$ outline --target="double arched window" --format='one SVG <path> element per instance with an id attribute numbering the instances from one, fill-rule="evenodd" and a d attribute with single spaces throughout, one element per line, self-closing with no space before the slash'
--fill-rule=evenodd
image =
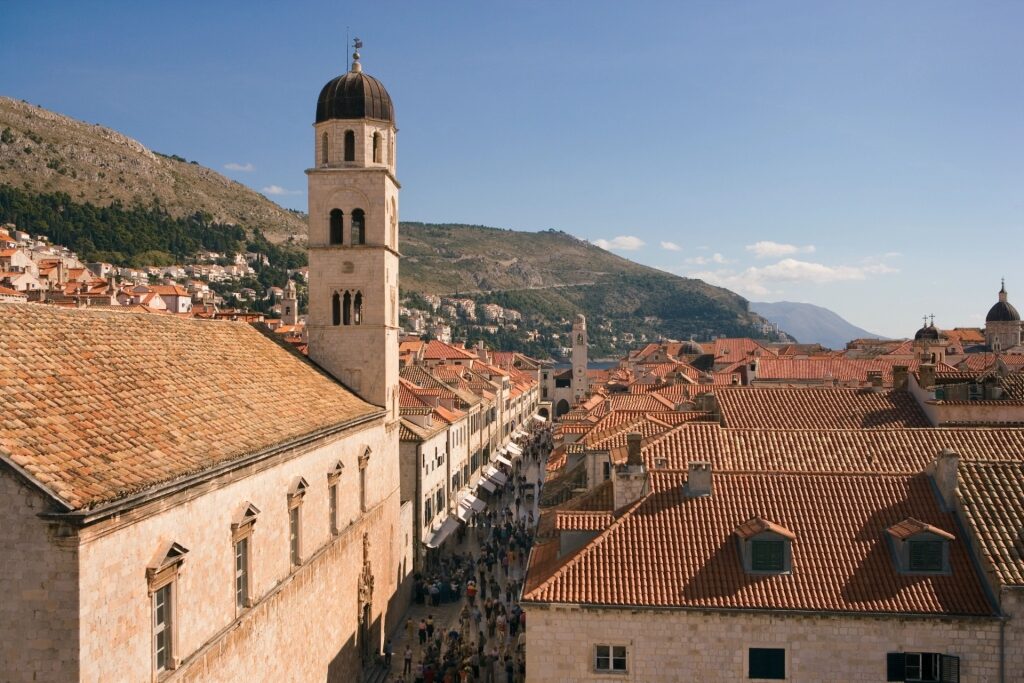
<path id="1" fill-rule="evenodd" d="M 343 212 L 338 209 L 334 209 L 330 212 L 329 239 L 329 243 L 333 245 L 339 245 L 343 243 Z"/>
<path id="2" fill-rule="evenodd" d="M 351 245 L 360 245 L 365 244 L 365 215 L 363 209 L 354 209 L 351 218 Z"/>
<path id="3" fill-rule="evenodd" d="M 354 292 L 346 291 L 342 294 L 336 291 L 332 296 L 332 322 L 333 326 L 346 325 L 361 325 L 363 318 L 363 296 L 359 290 Z"/>
<path id="4" fill-rule="evenodd" d="M 345 132 L 344 143 L 344 161 L 355 161 L 355 135 L 353 131 L 350 130 Z"/>

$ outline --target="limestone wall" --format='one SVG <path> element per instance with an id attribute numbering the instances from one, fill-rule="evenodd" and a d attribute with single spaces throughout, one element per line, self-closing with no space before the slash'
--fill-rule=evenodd
<path id="1" fill-rule="evenodd" d="M 533 608 L 527 610 L 527 673 L 530 683 L 575 683 L 584 681 L 653 683 L 687 680 L 724 681 L 748 680 L 748 648 L 784 648 L 786 652 L 786 680 L 811 683 L 863 681 L 885 681 L 888 652 L 935 652 L 960 656 L 962 682 L 998 681 L 999 621 L 989 619 L 890 619 L 843 617 L 813 617 L 740 613 L 554 608 Z M 622 675 L 594 672 L 593 653 L 595 644 L 627 645 L 629 673 Z"/>

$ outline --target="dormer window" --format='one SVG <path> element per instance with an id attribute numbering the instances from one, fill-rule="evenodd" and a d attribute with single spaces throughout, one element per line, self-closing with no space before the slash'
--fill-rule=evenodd
<path id="1" fill-rule="evenodd" d="M 887 532 L 897 567 L 900 572 L 912 574 L 938 574 L 950 572 L 949 555 L 949 542 L 955 538 L 952 534 L 934 526 L 913 518 L 908 518 L 888 528 Z"/>
<path id="2" fill-rule="evenodd" d="M 792 572 L 792 558 L 791 545 L 795 538 L 795 533 L 782 526 L 758 516 L 741 524 L 735 531 L 738 540 L 741 558 L 745 572 L 752 574 L 787 574 Z"/>

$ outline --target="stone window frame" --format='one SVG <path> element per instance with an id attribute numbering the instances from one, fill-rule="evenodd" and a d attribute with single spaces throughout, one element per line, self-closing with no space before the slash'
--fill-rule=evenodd
<path id="1" fill-rule="evenodd" d="M 363 452 L 359 457 L 358 461 L 359 475 L 359 488 L 360 508 L 361 512 L 366 512 L 368 508 L 367 497 L 367 489 L 366 482 L 367 470 L 372 453 L 372 449 L 367 445 Z"/>
<path id="2" fill-rule="evenodd" d="M 629 673 L 629 646 L 624 644 L 602 643 L 594 643 L 593 650 L 592 669 L 594 673 L 603 674 L 620 675 Z M 622 660 L 622 664 L 623 668 L 615 668 L 615 660 Z M 615 657 L 615 650 L 621 647 L 622 657 Z M 606 667 L 602 667 L 601 663 L 602 658 L 607 661 Z M 605 649 L 606 654 L 602 656 L 602 648 Z"/>
<path id="3" fill-rule="evenodd" d="M 292 571 L 303 565 L 302 549 L 303 545 L 302 512 L 302 506 L 306 492 L 308 488 L 308 484 L 304 478 L 299 475 L 293 482 L 287 495 L 289 551 L 289 565 Z"/>
<path id="4" fill-rule="evenodd" d="M 770 531 L 764 531 L 746 539 L 738 538 L 740 553 L 744 571 L 752 575 L 792 575 L 792 540 L 783 535 Z M 764 542 L 781 543 L 783 548 L 782 567 L 777 569 L 755 568 L 754 558 L 755 544 L 766 543 Z"/>
<path id="5" fill-rule="evenodd" d="M 901 537 L 890 529 L 886 535 L 895 567 L 900 574 L 918 576 L 945 576 L 953 574 L 950 559 L 951 543 L 954 539 L 953 535 L 934 527 L 929 528 Z M 913 549 L 917 543 L 941 543 L 941 561 L 938 569 L 923 569 L 912 565 Z"/>
<path id="6" fill-rule="evenodd" d="M 179 640 L 177 610 L 178 596 L 177 581 L 181 573 L 184 560 L 189 550 L 180 544 L 172 541 L 164 544 L 146 569 L 147 589 L 150 602 L 151 632 L 151 650 L 153 674 L 153 680 L 157 680 L 179 667 L 181 659 L 178 655 L 178 644 Z M 156 603 L 158 592 L 165 588 L 168 589 L 168 622 L 164 629 L 168 635 L 166 665 L 159 668 L 157 660 L 157 642 Z"/>
<path id="7" fill-rule="evenodd" d="M 786 672 L 788 668 L 788 663 L 789 656 L 786 647 L 749 647 L 747 650 L 747 674 L 746 678 L 750 680 L 787 680 Z M 776 654 L 782 652 L 782 669 L 781 674 L 765 676 L 766 675 L 755 675 L 754 666 L 755 652 L 767 654 L 768 653 Z M 763 674 L 763 671 L 758 671 L 757 674 Z"/>
<path id="8" fill-rule="evenodd" d="M 933 652 L 913 651 L 915 652 L 887 652 L 886 671 L 886 681 L 895 681 L 915 683 L 922 683 L 944 681 L 951 681 L 955 683 L 960 680 L 960 660 L 959 656 Z M 924 657 L 932 658 L 931 677 L 923 678 L 925 672 Z M 917 657 L 916 676 L 908 671 L 914 666 L 907 661 L 912 657 Z"/>
<path id="9" fill-rule="evenodd" d="M 236 615 L 253 606 L 255 602 L 254 596 L 253 567 L 253 540 L 254 526 L 260 513 L 259 509 L 253 504 L 247 501 L 243 504 L 231 525 L 232 553 L 232 560 L 235 567 L 234 572 L 234 591 Z M 238 569 L 237 565 L 238 551 L 237 547 L 240 541 L 245 541 L 245 586 L 244 595 L 239 605 L 238 592 Z"/>
<path id="10" fill-rule="evenodd" d="M 344 470 L 344 465 L 339 459 L 327 474 L 328 498 L 328 506 L 329 528 L 332 536 L 338 536 L 340 532 L 338 496 L 339 482 Z"/>

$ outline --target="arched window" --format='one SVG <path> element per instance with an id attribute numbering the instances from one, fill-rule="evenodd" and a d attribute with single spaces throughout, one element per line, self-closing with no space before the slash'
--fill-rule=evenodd
<path id="1" fill-rule="evenodd" d="M 328 135 L 325 131 L 322 135 L 322 143 L 321 147 L 322 161 L 322 165 L 327 165 L 329 160 L 329 154 Z"/>
<path id="2" fill-rule="evenodd" d="M 344 161 L 355 161 L 355 135 L 353 131 L 350 130 L 345 132 L 344 145 Z"/>
<path id="3" fill-rule="evenodd" d="M 332 297 L 332 323 L 336 326 L 341 324 L 342 316 L 342 307 L 340 293 L 335 292 Z"/>
<path id="4" fill-rule="evenodd" d="M 353 315 L 355 325 L 360 325 L 362 321 L 362 312 L 363 298 L 361 292 L 357 291 L 354 298 Z"/>
<path id="5" fill-rule="evenodd" d="M 382 145 L 381 135 L 376 131 L 373 135 L 372 141 L 373 163 L 381 163 Z"/>
<path id="6" fill-rule="evenodd" d="M 365 215 L 363 209 L 356 209 L 352 211 L 351 224 L 351 244 L 356 245 L 365 244 Z"/>
<path id="7" fill-rule="evenodd" d="M 330 213 L 330 226 L 329 243 L 339 245 L 343 243 L 343 212 L 338 209 L 333 209 Z"/>
<path id="8" fill-rule="evenodd" d="M 351 325 L 351 310 L 352 298 L 350 292 L 346 291 L 343 300 L 343 325 Z"/>

